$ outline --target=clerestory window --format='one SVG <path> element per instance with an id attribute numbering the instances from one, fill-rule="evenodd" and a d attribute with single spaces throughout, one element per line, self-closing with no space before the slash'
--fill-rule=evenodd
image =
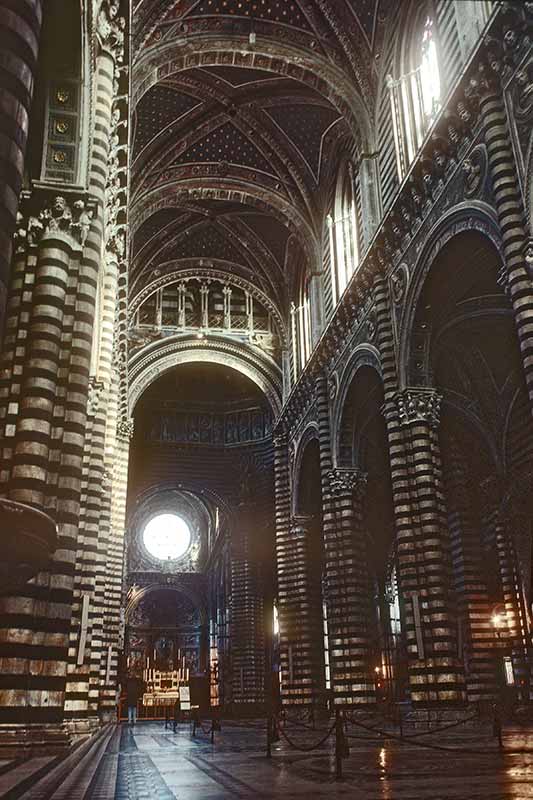
<path id="1" fill-rule="evenodd" d="M 330 241 L 330 254 L 331 276 L 333 306 L 337 303 L 357 267 L 359 260 L 356 203 L 354 187 L 354 170 L 351 161 L 343 161 L 338 176 L 333 213 L 328 216 L 328 221 Z"/>
<path id="2" fill-rule="evenodd" d="M 399 76 L 388 75 L 387 80 L 390 97 L 398 176 L 403 178 L 420 147 L 427 132 L 434 122 L 441 107 L 441 80 L 435 18 L 432 2 L 416 3 L 406 29 L 406 34 L 399 61 Z"/>

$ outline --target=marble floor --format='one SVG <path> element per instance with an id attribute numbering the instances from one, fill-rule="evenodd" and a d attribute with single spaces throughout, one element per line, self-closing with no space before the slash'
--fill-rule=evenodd
<path id="1" fill-rule="evenodd" d="M 223 800 L 231 798 L 303 800 L 350 797 L 361 800 L 533 800 L 533 728 L 506 729 L 504 739 L 504 750 L 500 753 L 487 727 L 464 732 L 457 730 L 415 737 L 408 741 L 356 738 L 349 739 L 350 754 L 343 762 L 343 780 L 336 780 L 332 738 L 315 749 L 311 749 L 327 729 L 325 723 L 316 730 L 297 724 L 284 728 L 293 746 L 283 739 L 273 747 L 271 760 L 266 759 L 264 722 L 226 723 L 212 745 L 208 734 L 200 731 L 193 740 L 189 724 L 180 725 L 176 733 L 157 722 L 140 722 L 133 729 L 123 725 L 110 730 L 84 764 L 81 756 L 59 786 L 48 776 L 21 792 L 2 794 L 0 781 L 0 796 L 25 800 Z M 374 736 L 370 732 L 350 726 L 349 736 Z"/>

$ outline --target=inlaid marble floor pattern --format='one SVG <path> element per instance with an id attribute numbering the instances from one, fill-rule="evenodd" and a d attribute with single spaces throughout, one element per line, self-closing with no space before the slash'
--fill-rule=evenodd
<path id="1" fill-rule="evenodd" d="M 437 738 L 441 747 L 462 748 L 458 751 L 426 749 L 418 745 L 387 741 L 383 743 L 354 740 L 350 742 L 350 755 L 344 762 L 344 780 L 334 780 L 334 758 L 329 744 L 308 753 L 296 752 L 283 743 L 275 746 L 271 761 L 265 758 L 265 737 L 263 728 L 256 724 L 241 725 L 226 724 L 212 746 L 208 736 L 201 733 L 193 740 L 188 725 L 182 725 L 175 735 L 161 723 L 141 722 L 133 730 L 124 724 L 119 736 L 113 737 L 83 800 L 228 800 L 234 798 L 265 800 L 280 798 L 287 800 L 320 800 L 324 798 L 356 798 L 360 800 L 533 800 L 533 730 L 506 731 L 504 754 L 498 753 L 492 740 L 482 731 L 447 739 Z M 290 734 L 304 747 L 320 738 L 319 733 L 295 729 Z"/>

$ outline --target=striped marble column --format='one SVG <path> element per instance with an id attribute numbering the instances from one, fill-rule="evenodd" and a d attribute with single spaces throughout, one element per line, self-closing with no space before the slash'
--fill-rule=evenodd
<path id="1" fill-rule="evenodd" d="M 232 657 L 232 695 L 235 706 L 241 708 L 261 705 L 265 698 L 265 621 L 263 597 L 260 575 L 260 567 L 254 554 L 252 537 L 261 533 L 256 509 L 241 508 L 238 513 L 236 526 L 231 535 L 231 635 Z"/>
<path id="2" fill-rule="evenodd" d="M 492 190 L 503 242 L 505 285 L 512 303 L 530 403 L 533 413 L 533 276 L 528 270 L 526 262 L 526 251 L 531 247 L 527 237 L 524 211 L 514 155 L 502 88 L 492 84 L 480 98 L 480 118 L 488 154 L 488 162 L 492 185 Z"/>
<path id="3" fill-rule="evenodd" d="M 383 409 L 387 427 L 394 509 L 399 588 L 403 598 L 404 615 L 403 619 L 408 658 L 409 682 L 413 704 L 421 706 L 443 705 L 464 700 L 463 681 L 457 655 L 457 641 L 450 594 L 450 561 L 445 520 L 440 457 L 436 426 L 438 421 L 439 399 L 434 391 L 417 389 L 400 392 L 392 326 L 392 311 L 388 286 L 383 274 L 377 273 L 374 283 L 378 346 L 380 351 L 385 401 Z"/>
<path id="4" fill-rule="evenodd" d="M 4 463 L 8 497 L 22 509 L 36 509 L 47 512 L 57 524 L 58 533 L 57 548 L 45 571 L 41 572 L 12 597 L 4 595 L 0 601 L 0 659 L 4 681 L 0 696 L 0 746 L 6 746 L 22 726 L 29 741 L 64 745 L 62 726 L 68 637 L 79 503 L 82 441 L 69 437 L 64 425 L 67 416 L 78 426 L 81 421 L 74 406 L 69 406 L 65 381 L 71 349 L 77 345 L 72 338 L 72 319 L 74 315 L 74 297 L 70 287 L 74 284 L 87 231 L 89 216 L 82 200 L 67 203 L 64 197 L 55 196 L 30 225 L 39 236 L 29 242 L 26 256 L 32 278 L 26 291 L 32 296 L 26 321 L 20 313 L 19 323 L 24 325 L 24 358 L 19 369 L 11 368 L 9 408 L 16 403 L 15 416 L 4 426 Z M 39 727 L 44 722 L 48 727 L 45 734 Z M 18 374 L 20 387 L 13 382 Z M 13 351 L 9 344 L 5 354 Z"/>
<path id="5" fill-rule="evenodd" d="M 322 610 L 319 596 L 311 588 L 309 578 L 308 550 L 309 518 L 290 518 L 290 492 L 288 446 L 286 434 L 275 436 L 274 443 L 275 467 L 276 545 L 279 625 L 280 629 L 281 696 L 283 705 L 312 705 L 323 686 L 324 665 L 320 661 L 321 655 L 317 653 L 317 648 L 322 652 Z"/>
<path id="6" fill-rule="evenodd" d="M 464 699 L 463 682 L 458 660 L 456 621 L 452 610 L 450 554 L 448 532 L 444 512 L 441 459 L 437 432 L 441 398 L 434 389 L 411 388 L 398 393 L 395 398 L 403 431 L 409 466 L 413 516 L 411 522 L 414 538 L 408 543 L 398 543 L 399 580 L 405 597 L 409 598 L 406 614 L 409 653 L 411 660 L 409 673 L 412 702 L 427 704 L 457 703 Z"/>
<path id="7" fill-rule="evenodd" d="M 290 610 L 288 604 L 290 588 L 290 581 L 288 571 L 288 560 L 290 556 L 290 486 L 288 440 L 286 433 L 279 433 L 273 438 L 274 452 L 274 477 L 275 511 L 276 560 L 278 591 L 278 612 L 280 635 L 280 659 L 282 670 L 286 669 L 285 676 L 288 677 L 289 643 L 288 636 L 289 632 Z M 290 696 L 284 693 L 282 671 L 282 703 L 290 704 Z M 282 590 L 283 599 L 280 594 L 280 585 Z"/>
<path id="8" fill-rule="evenodd" d="M 28 135 L 30 112 L 38 55 L 42 18 L 42 0 L 0 0 L 0 297 L 0 332 L 3 326 L 3 317 L 10 270 L 13 233 L 15 229 L 19 197 L 23 181 L 25 154 Z"/>
<path id="9" fill-rule="evenodd" d="M 310 561 L 310 545 L 309 538 L 313 533 L 313 518 L 299 516 L 292 518 L 284 543 L 278 545 L 278 604 L 280 619 L 280 632 L 282 683 L 282 702 L 286 705 L 314 705 L 324 691 L 325 680 L 323 646 L 323 614 L 319 583 L 313 579 Z"/>
<path id="10" fill-rule="evenodd" d="M 77 324 L 83 357 L 83 378 L 88 393 L 90 373 L 98 386 L 101 396 L 90 421 L 90 435 L 85 446 L 83 476 L 83 503 L 79 526 L 80 533 L 72 614 L 65 716 L 73 728 L 89 726 L 97 720 L 100 710 L 102 674 L 108 675 L 109 644 L 104 633 L 106 582 L 106 569 L 110 536 L 111 490 L 105 471 L 113 459 L 106 459 L 106 436 L 108 432 L 108 409 L 112 363 L 113 329 L 118 272 L 116 260 L 105 261 L 102 255 L 105 245 L 105 211 L 110 159 L 113 100 L 115 94 L 117 61 L 121 58 L 121 27 L 116 16 L 110 19 L 108 15 L 97 23 L 98 49 L 94 79 L 95 90 L 94 129 L 91 145 L 89 184 L 98 207 L 89 231 L 78 283 L 80 314 Z M 94 334 L 94 312 L 101 277 L 103 283 L 100 289 L 101 311 Z M 116 405 L 110 402 L 109 412 L 114 431 L 116 420 Z M 107 15 L 109 5 L 104 1 L 100 14 Z M 108 707 L 112 689 L 105 690 Z"/>
<path id="11" fill-rule="evenodd" d="M 447 503 L 455 590 L 458 602 L 458 610 L 462 628 L 462 640 L 466 673 L 466 689 L 468 702 L 493 699 L 496 692 L 496 680 L 493 645 L 494 631 L 491 622 L 491 610 L 487 586 L 483 576 L 483 553 L 481 541 L 480 522 L 474 515 L 474 500 L 468 468 L 462 455 L 458 442 L 452 441 L 446 452 L 445 466 Z"/>
<path id="12" fill-rule="evenodd" d="M 329 655 L 334 702 L 338 705 L 373 705 L 376 699 L 370 652 L 369 630 L 371 615 L 371 590 L 368 567 L 366 534 L 364 529 L 362 505 L 366 491 L 367 475 L 358 469 L 338 469 L 331 470 L 328 475 L 331 515 L 331 524 L 324 524 L 326 599 L 328 613 Z"/>
<path id="13" fill-rule="evenodd" d="M 488 530 L 489 538 L 496 550 L 501 586 L 501 595 L 503 602 L 503 618 L 498 628 L 493 627 L 494 643 L 497 648 L 506 648 L 511 655 L 515 679 L 524 697 L 528 692 L 531 681 L 531 666 L 529 657 L 530 649 L 530 635 L 528 631 L 528 612 L 524 601 L 515 548 L 512 535 L 511 521 L 502 508 L 502 498 L 501 483 L 495 476 L 484 481 L 483 485 L 485 512 L 485 524 Z"/>
<path id="14" fill-rule="evenodd" d="M 327 380 L 323 373 L 316 378 L 316 395 L 320 451 L 320 460 L 323 506 L 323 532 L 325 556 L 325 599 L 327 608 L 331 678 L 334 701 L 338 705 L 369 704 L 375 702 L 374 681 L 369 679 L 370 672 L 369 655 L 370 590 L 366 560 L 366 537 L 363 529 L 362 504 L 366 483 L 366 475 L 358 470 L 332 469 L 330 410 Z"/>

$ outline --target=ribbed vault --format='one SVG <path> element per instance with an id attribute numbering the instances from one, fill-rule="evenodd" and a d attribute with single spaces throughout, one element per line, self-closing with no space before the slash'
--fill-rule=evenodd
<path id="1" fill-rule="evenodd" d="M 370 134 L 375 92 L 374 53 L 379 50 L 379 0 L 351 1 L 278 2 L 271 0 L 241 2 L 139 0 L 133 11 L 134 53 L 132 79 L 133 124 L 130 223 L 131 240 L 130 297 L 132 309 L 170 274 L 176 280 L 182 270 L 189 276 L 196 267 L 206 280 L 210 271 L 228 275 L 228 284 L 238 279 L 265 298 L 279 330 L 287 326 L 295 269 L 311 274 L 320 271 L 325 201 L 341 148 L 360 154 L 374 150 Z"/>

